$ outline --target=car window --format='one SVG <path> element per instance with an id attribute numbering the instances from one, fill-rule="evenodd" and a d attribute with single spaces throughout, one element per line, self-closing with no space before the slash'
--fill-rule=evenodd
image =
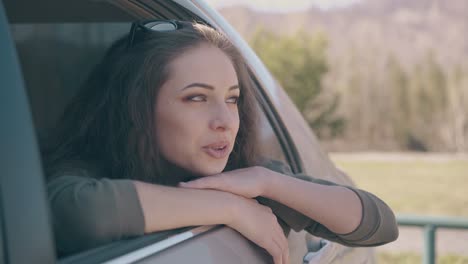
<path id="1" fill-rule="evenodd" d="M 288 163 L 285 153 L 281 145 L 277 133 L 280 133 L 274 130 L 269 118 L 275 118 L 272 116 L 268 116 L 265 110 L 271 106 L 263 102 L 264 103 L 260 106 L 265 109 L 259 110 L 260 116 L 259 115 L 260 120 L 259 125 L 260 126 L 259 137 L 259 142 L 258 146 L 260 149 L 260 155 L 265 158 L 270 159 L 278 160 L 283 162 Z"/>
<path id="2" fill-rule="evenodd" d="M 100 59 L 104 51 L 111 42 L 128 31 L 129 27 L 128 23 L 67 23 L 63 24 L 18 24 L 10 26 L 19 56 L 21 66 L 25 81 L 37 131 L 39 135 L 44 134 L 52 127 L 68 102 L 78 89 L 92 68 Z"/>
<path id="3" fill-rule="evenodd" d="M 130 27 L 130 23 L 74 23 L 54 24 L 50 23 L 36 24 L 11 24 L 11 31 L 16 45 L 33 115 L 36 131 L 40 137 L 47 134 L 54 126 L 68 102 L 78 90 L 93 67 L 102 57 L 104 52 L 114 40 L 127 33 Z M 260 154 L 263 158 L 279 160 L 287 162 L 285 155 L 275 131 L 270 122 L 273 117 L 266 114 L 269 106 L 263 102 L 258 104 L 260 116 L 259 124 L 260 128 L 259 142 Z"/>
<path id="4" fill-rule="evenodd" d="M 66 105 L 79 88 L 92 68 L 101 58 L 105 49 L 116 39 L 129 31 L 130 23 L 67 23 L 63 24 L 19 24 L 10 26 L 17 47 L 36 126 L 39 135 L 46 134 L 53 127 Z M 260 110 L 260 154 L 266 158 L 287 161 L 277 137 L 263 109 Z M 262 108 L 270 106 L 263 105 Z"/>

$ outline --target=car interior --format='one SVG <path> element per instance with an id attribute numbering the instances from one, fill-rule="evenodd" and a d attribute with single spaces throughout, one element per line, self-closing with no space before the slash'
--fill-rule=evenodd
<path id="1" fill-rule="evenodd" d="M 42 16 L 19 12 L 16 7 L 20 5 L 21 1 L 6 1 L 13 7 L 7 6 L 13 10 L 9 15 L 11 24 L 10 28 L 15 42 L 31 107 L 35 125 L 39 138 L 53 128 L 64 108 L 79 88 L 93 67 L 101 58 L 104 52 L 111 43 L 128 32 L 132 21 L 141 18 L 137 17 L 133 18 L 111 4 L 105 4 L 108 9 L 104 9 L 103 2 L 98 2 L 89 6 L 80 7 L 83 11 L 87 16 L 78 18 L 73 16 L 74 12 L 69 15 L 59 12 L 51 13 L 51 11 L 45 12 L 48 16 Z M 188 11 L 178 13 L 174 10 L 185 10 L 180 7 L 176 8 L 165 5 L 152 7 L 158 12 L 156 18 L 188 20 L 200 20 L 194 13 L 187 17 Z M 286 161 L 278 142 L 274 144 L 265 144 L 264 146 L 273 148 L 263 150 L 271 157 Z M 264 137 L 271 137 L 271 128 L 262 125 Z M 88 10 L 108 10 L 105 12 L 88 12 Z M 272 119 L 264 115 L 263 123 L 267 122 L 266 118 Z M 39 5 L 38 10 L 42 11 L 44 5 Z M 61 6 L 59 5 L 56 10 L 61 10 Z"/>

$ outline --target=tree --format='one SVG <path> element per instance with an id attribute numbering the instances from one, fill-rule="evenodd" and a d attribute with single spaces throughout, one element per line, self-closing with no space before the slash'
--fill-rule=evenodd
<path id="1" fill-rule="evenodd" d="M 421 143 L 428 150 L 435 151 L 444 149 L 446 150 L 450 148 L 446 140 L 443 139 L 442 131 L 446 125 L 446 117 L 448 102 L 447 77 L 442 67 L 435 59 L 432 51 L 429 51 L 420 63 L 416 64 L 411 75 L 409 88 L 410 112 L 409 128 L 411 136 Z"/>
<path id="2" fill-rule="evenodd" d="M 311 127 L 312 127 L 319 137 L 327 135 L 332 137 L 337 135 L 343 130 L 344 124 L 344 120 L 336 116 L 335 112 L 339 103 L 339 97 L 334 94 L 328 97 L 324 95 L 322 84 L 322 79 L 328 70 L 326 54 L 327 43 L 327 39 L 325 35 L 321 33 L 317 33 L 313 35 L 303 32 L 298 32 L 291 36 L 278 36 L 269 31 L 259 28 L 250 40 L 250 44 L 268 68 L 279 81 L 305 118 Z"/>

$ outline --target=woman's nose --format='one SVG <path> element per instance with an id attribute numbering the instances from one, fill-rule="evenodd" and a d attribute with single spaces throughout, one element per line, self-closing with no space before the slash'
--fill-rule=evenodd
<path id="1" fill-rule="evenodd" d="M 212 109 L 212 117 L 210 121 L 210 129 L 219 131 L 223 131 L 232 129 L 238 121 L 238 114 L 237 110 L 230 109 L 228 105 L 225 103 L 218 105 L 216 108 Z"/>

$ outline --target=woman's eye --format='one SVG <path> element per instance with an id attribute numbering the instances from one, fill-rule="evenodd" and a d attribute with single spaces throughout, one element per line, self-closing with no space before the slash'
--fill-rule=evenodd
<path id="1" fill-rule="evenodd" d="M 239 99 L 239 96 L 234 96 L 229 98 L 228 98 L 226 102 L 228 103 L 237 104 Z"/>
<path id="2" fill-rule="evenodd" d="M 192 95 L 194 96 L 190 96 L 186 97 L 186 101 L 199 102 L 207 101 L 206 100 L 206 96 L 202 95 Z"/>

